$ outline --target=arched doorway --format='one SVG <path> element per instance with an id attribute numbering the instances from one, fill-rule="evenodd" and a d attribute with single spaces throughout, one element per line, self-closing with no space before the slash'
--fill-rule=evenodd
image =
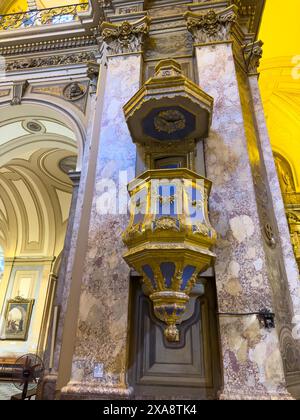
<path id="1" fill-rule="evenodd" d="M 47 333 L 54 292 L 56 285 L 53 274 L 57 273 L 59 258 L 63 250 L 68 221 L 73 189 L 73 184 L 67 172 L 80 169 L 83 146 L 81 131 L 65 113 L 45 104 L 27 103 L 14 108 L 5 106 L 1 110 L 2 120 L 0 128 L 0 245 L 3 250 L 2 257 L 3 273 L 0 285 L 0 312 L 1 316 L 0 331 L 0 360 L 13 360 L 26 353 L 38 353 L 42 355 L 46 345 Z M 14 334 L 8 327 L 9 318 L 15 313 L 10 310 L 15 301 L 22 302 L 28 310 L 21 322 L 22 329 Z"/>

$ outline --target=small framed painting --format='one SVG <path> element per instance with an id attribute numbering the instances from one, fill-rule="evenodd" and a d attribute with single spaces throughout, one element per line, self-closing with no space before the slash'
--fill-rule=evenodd
<path id="1" fill-rule="evenodd" d="M 21 297 L 17 297 L 7 301 L 7 305 L 5 315 L 3 337 L 2 339 L 7 340 L 17 340 L 26 341 L 28 337 L 28 333 L 31 319 L 32 311 L 34 303 L 34 299 L 25 299 Z"/>

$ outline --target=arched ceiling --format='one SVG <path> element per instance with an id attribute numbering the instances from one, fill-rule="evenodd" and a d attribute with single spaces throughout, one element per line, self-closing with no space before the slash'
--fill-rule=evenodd
<path id="1" fill-rule="evenodd" d="M 283 155 L 290 163 L 294 176 L 297 191 L 300 191 L 300 41 L 300 27 L 299 23 L 300 9 L 300 0 L 290 0 L 285 3 L 280 0 L 268 0 L 266 4 L 261 26 L 259 37 L 264 43 L 264 52 L 260 67 L 260 77 L 259 81 L 265 113 L 273 150 Z M 295 66 L 299 64 L 298 70 Z"/>
<path id="2" fill-rule="evenodd" d="M 0 123 L 0 246 L 4 249 L 5 257 L 46 256 L 57 256 L 63 247 L 64 240 L 72 194 L 72 182 L 63 169 L 75 169 L 78 149 L 75 133 L 61 121 L 54 118 L 55 114 L 50 112 L 46 113 L 43 107 L 31 105 L 22 105 L 15 109 L 14 118 L 8 118 Z M 7 109 L 2 108 L 1 118 L 7 117 Z M 63 160 L 64 165 L 60 165 Z"/>
<path id="3" fill-rule="evenodd" d="M 58 255 L 62 250 L 72 193 L 72 185 L 68 176 L 62 172 L 59 166 L 59 162 L 70 155 L 70 151 L 59 149 L 39 149 L 26 158 L 14 158 L 0 168 L 0 243 L 4 250 L 6 257 L 23 256 L 47 256 Z"/>

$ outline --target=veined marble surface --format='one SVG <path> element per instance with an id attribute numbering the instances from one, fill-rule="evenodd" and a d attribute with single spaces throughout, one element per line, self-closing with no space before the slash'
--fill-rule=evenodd
<path id="1" fill-rule="evenodd" d="M 260 399 L 267 398 L 291 398 L 286 391 L 284 374 L 276 330 L 267 331 L 261 328 L 256 316 L 245 314 L 256 312 L 263 308 L 273 309 L 272 297 L 261 229 L 248 151 L 241 103 L 231 44 L 222 44 L 212 46 L 196 47 L 196 55 L 200 87 L 215 98 L 213 120 L 209 138 L 205 142 L 205 152 L 207 176 L 214 182 L 210 198 L 210 217 L 213 227 L 218 231 L 218 239 L 215 251 L 217 255 L 215 268 L 219 311 L 223 313 L 240 313 L 245 315 L 235 317 L 220 315 L 221 348 L 224 368 L 224 388 L 221 398 L 227 399 L 247 397 L 255 395 Z"/>
<path id="2" fill-rule="evenodd" d="M 125 388 L 128 316 L 129 268 L 122 257 L 124 247 L 121 237 L 128 223 L 128 215 L 113 214 L 104 215 L 100 213 L 103 179 L 109 179 L 115 182 L 118 190 L 119 170 L 128 170 L 134 175 L 136 155 L 136 148 L 131 139 L 123 114 L 123 106 L 128 100 L 140 88 L 141 55 L 130 55 L 109 58 L 104 101 L 104 108 L 100 136 L 100 145 L 97 166 L 97 171 L 89 234 L 88 250 L 85 263 L 85 273 L 82 284 L 79 317 L 75 353 L 73 359 L 73 363 L 71 383 L 94 382 L 99 384 L 99 393 L 101 393 L 101 386 Z M 103 378 L 94 379 L 94 367 L 96 363 L 103 365 Z M 82 392 L 80 385 L 77 392 Z"/>

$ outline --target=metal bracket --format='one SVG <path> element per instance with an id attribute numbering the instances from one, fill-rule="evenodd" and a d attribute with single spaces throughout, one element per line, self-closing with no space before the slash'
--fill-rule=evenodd
<path id="1" fill-rule="evenodd" d="M 275 314 L 273 313 L 269 310 L 265 308 L 261 310 L 260 310 L 257 316 L 260 323 L 263 327 L 269 330 L 270 329 L 275 328 Z"/>

